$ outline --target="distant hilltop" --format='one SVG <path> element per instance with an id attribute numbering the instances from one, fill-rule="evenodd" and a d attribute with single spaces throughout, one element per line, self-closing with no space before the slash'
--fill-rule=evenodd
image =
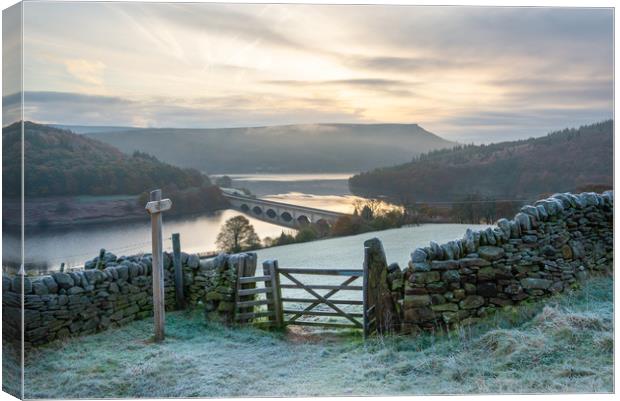
<path id="1" fill-rule="evenodd" d="M 613 119 L 599 123 L 555 132 L 543 137 L 484 145 L 468 145 L 430 152 L 419 156 L 416 160 L 396 166 L 378 169 L 351 177 L 349 183 L 352 193 L 362 196 L 386 196 L 394 199 L 420 202 L 437 201 L 458 201 L 468 199 L 533 199 L 545 194 L 564 192 L 600 191 L 613 188 Z"/>
<path id="2" fill-rule="evenodd" d="M 291 125 L 263 127 L 206 129 L 144 128 L 129 128 L 124 130 L 117 126 L 107 130 L 103 127 L 77 127 L 76 131 L 116 147 L 129 154 L 135 151 L 147 152 L 161 160 L 175 165 L 207 171 L 211 174 L 265 172 L 275 173 L 332 172 L 356 172 L 387 165 L 394 165 L 410 161 L 417 155 L 431 150 L 454 147 L 456 143 L 446 140 L 415 124 L 326 124 Z M 75 129 L 70 126 L 62 127 Z"/>

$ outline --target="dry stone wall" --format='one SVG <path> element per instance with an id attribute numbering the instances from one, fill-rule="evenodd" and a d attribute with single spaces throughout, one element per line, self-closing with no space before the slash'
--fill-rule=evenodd
<path id="1" fill-rule="evenodd" d="M 382 332 L 432 330 L 470 324 L 502 307 L 547 296 L 564 290 L 591 273 L 613 268 L 613 191 L 603 193 L 559 194 L 524 207 L 512 220 L 500 219 L 495 226 L 482 231 L 467 230 L 463 238 L 440 245 L 432 241 L 429 246 L 414 250 L 407 268 L 403 272 L 397 264 L 388 265 L 380 242 L 375 239 L 366 242 L 366 263 L 371 271 L 369 287 L 376 294 L 371 301 L 376 307 L 378 329 Z M 68 336 L 89 334 L 152 316 L 151 255 L 120 257 L 103 252 L 98 257 L 86 262 L 84 270 L 23 278 L 25 346 L 37 345 Z M 181 253 L 186 303 L 191 306 L 204 305 L 207 319 L 228 323 L 233 322 L 236 281 L 238 272 L 245 276 L 254 276 L 257 262 L 256 254 L 222 255 L 204 261 L 196 255 Z M 21 278 L 3 275 L 3 335 L 5 339 L 19 341 L 21 337 Z M 168 310 L 176 308 L 172 254 L 164 253 L 165 304 Z"/>
<path id="2" fill-rule="evenodd" d="M 56 339 L 74 335 L 86 335 L 152 316 L 152 267 L 150 255 L 123 257 L 118 258 L 110 253 L 102 253 L 101 257 L 85 262 L 87 269 L 68 272 L 58 272 L 48 275 L 24 278 L 24 333 L 26 346 L 39 345 Z M 190 305 L 205 304 L 211 313 L 207 316 L 221 321 L 230 321 L 234 306 L 234 291 L 236 272 L 230 261 L 231 255 L 222 254 L 211 260 L 200 260 L 197 255 L 182 253 L 181 261 L 184 274 L 184 294 Z M 5 339 L 19 341 L 21 337 L 21 277 L 3 275 L 3 334 Z M 174 270 L 171 254 L 164 253 L 165 306 L 168 311 L 177 308 L 174 282 Z M 245 256 L 256 263 L 256 254 L 244 255 L 235 256 L 234 261 Z"/>
<path id="3" fill-rule="evenodd" d="M 537 299 L 562 291 L 593 272 L 613 268 L 613 192 L 609 191 L 602 194 L 584 193 L 578 195 L 562 193 L 526 206 L 512 220 L 500 219 L 496 226 L 482 231 L 467 230 L 463 238 L 440 245 L 432 241 L 428 247 L 415 249 L 404 275 L 403 330 L 407 332 L 453 327 L 458 324 L 470 324 L 504 306 L 517 304 L 528 299 Z"/>

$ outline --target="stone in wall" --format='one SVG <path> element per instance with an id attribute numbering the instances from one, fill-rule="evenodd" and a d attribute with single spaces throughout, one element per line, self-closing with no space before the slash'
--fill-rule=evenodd
<path id="1" fill-rule="evenodd" d="M 225 254 L 221 254 L 214 258 L 205 262 L 201 268 L 205 275 L 204 290 L 205 294 L 204 298 L 205 304 L 205 309 L 209 320 L 228 322 L 232 321 L 232 315 L 234 311 L 234 292 L 237 274 L 231 263 L 229 263 L 230 255 Z"/>

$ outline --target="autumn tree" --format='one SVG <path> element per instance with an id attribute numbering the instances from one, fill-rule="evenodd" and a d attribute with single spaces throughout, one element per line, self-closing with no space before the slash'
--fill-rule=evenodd
<path id="1" fill-rule="evenodd" d="M 239 215 L 227 220 L 224 226 L 218 235 L 216 241 L 216 243 L 219 249 L 231 253 L 236 253 L 257 248 L 260 247 L 260 240 L 249 220 L 243 216 Z"/>

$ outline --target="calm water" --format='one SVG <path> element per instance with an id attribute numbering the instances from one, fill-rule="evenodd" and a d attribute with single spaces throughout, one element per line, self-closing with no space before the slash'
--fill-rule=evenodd
<path id="1" fill-rule="evenodd" d="M 120 256 L 150 251 L 150 222 L 146 218 L 144 222 L 132 222 L 64 229 L 52 229 L 30 233 L 26 239 L 26 263 L 46 266 L 50 269 L 57 269 L 63 261 L 69 267 L 80 266 L 87 260 L 96 256 L 102 247 Z M 427 244 L 431 240 L 448 240 L 462 236 L 466 226 L 454 225 L 423 225 L 356 236 L 281 247 L 259 251 L 260 259 L 278 258 L 282 266 L 304 266 L 311 259 L 314 267 L 361 267 L 363 255 L 362 241 L 375 235 L 382 239 L 390 262 L 406 263 L 409 253 L 416 246 Z M 259 175 L 232 175 L 236 186 L 250 183 L 264 189 L 262 196 L 269 199 L 348 213 L 353 211 L 353 204 L 358 198 L 350 194 L 346 185 L 347 174 Z M 216 250 L 215 240 L 220 230 L 226 220 L 241 213 L 231 210 L 226 210 L 215 213 L 168 219 L 164 216 L 164 249 L 170 251 L 172 247 L 170 237 L 172 233 L 180 233 L 182 250 L 186 252 L 203 252 Z M 260 238 L 277 236 L 290 230 L 247 216 Z M 3 250 L 3 260 L 19 260 L 19 237 L 4 237 Z M 316 188 L 323 188 L 319 193 L 313 192 Z"/>
<path id="2" fill-rule="evenodd" d="M 86 226 L 72 229 L 38 231 L 26 236 L 26 262 L 41 265 L 47 265 L 50 269 L 58 268 L 63 261 L 67 267 L 80 266 L 87 260 L 98 255 L 99 249 L 104 248 L 120 256 L 150 251 L 150 219 L 143 222 L 132 222 L 109 225 Z M 172 220 L 164 218 L 164 250 L 171 251 L 171 233 L 180 233 L 182 251 L 197 252 L 214 251 L 216 238 L 221 228 L 226 220 L 241 213 L 231 210 L 226 210 L 211 214 L 189 216 Z M 247 216 L 260 237 L 280 235 L 281 231 L 291 231 Z M 3 250 L 3 259 L 19 260 L 19 238 L 10 236 L 4 239 Z"/>

